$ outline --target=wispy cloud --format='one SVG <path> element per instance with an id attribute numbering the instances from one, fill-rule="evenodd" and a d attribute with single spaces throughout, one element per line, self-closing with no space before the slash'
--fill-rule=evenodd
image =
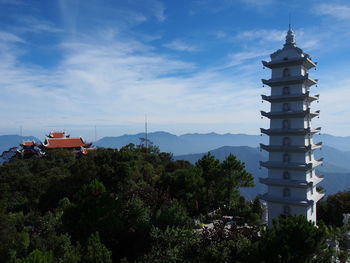
<path id="1" fill-rule="evenodd" d="M 18 0 L 0 0 L 0 4 L 9 5 L 25 5 L 26 3 L 24 1 Z"/>
<path id="2" fill-rule="evenodd" d="M 255 40 L 267 42 L 272 42 L 270 41 L 277 42 L 281 42 L 285 38 L 286 32 L 287 31 L 279 30 L 259 29 L 255 30 L 253 30 L 243 31 L 237 34 L 236 38 L 240 40 L 247 40 L 245 41 L 251 40 Z"/>
<path id="3" fill-rule="evenodd" d="M 158 1 L 154 1 L 151 6 L 153 12 L 155 17 L 161 22 L 165 21 L 166 19 L 165 11 L 165 7 L 163 3 Z"/>
<path id="4" fill-rule="evenodd" d="M 318 4 L 318 5 L 314 7 L 314 12 L 319 15 L 328 15 L 333 17 L 337 19 L 345 20 L 349 20 L 350 18 L 350 6 L 348 5 L 344 5 L 329 3 L 321 3 L 323 4 Z"/>
<path id="5" fill-rule="evenodd" d="M 183 40 L 179 39 L 176 39 L 168 43 L 164 44 L 164 46 L 168 48 L 173 50 L 180 51 L 191 52 L 198 51 L 200 50 L 198 46 L 191 44 Z"/>
<path id="6" fill-rule="evenodd" d="M 261 7 L 273 4 L 274 2 L 274 0 L 239 0 L 242 2 L 246 4 L 251 5 L 257 7 Z"/>
<path id="7" fill-rule="evenodd" d="M 35 122 L 37 126 L 60 125 L 91 124 L 93 120 L 102 125 L 111 124 L 124 124 L 142 121 L 145 112 L 151 115 L 154 123 L 166 123 L 170 121 L 176 123 L 210 123 L 227 122 L 241 122 L 241 116 L 255 116 L 258 109 L 250 107 L 257 98 L 257 91 L 248 87 L 248 83 L 242 80 L 237 81 L 238 76 L 228 75 L 218 70 L 210 69 L 206 71 L 196 72 L 196 66 L 167 56 L 153 53 L 152 48 L 140 48 L 145 44 L 124 38 L 112 41 L 103 39 L 89 41 L 85 38 L 82 42 L 65 42 L 62 46 L 65 52 L 64 58 L 54 71 L 40 68 L 33 68 L 29 69 L 9 61 L 5 67 L 0 67 L 2 94 L 0 98 L 0 118 L 6 121 L 6 126 L 18 127 L 19 122 L 23 125 L 30 126 Z M 31 102 L 32 107 L 29 112 L 26 103 L 12 104 L 19 99 Z M 239 98 L 240 104 L 232 104 L 232 98 Z M 182 72 L 186 72 L 186 76 L 173 76 Z M 239 58 L 244 59 L 252 56 L 246 55 Z M 233 111 L 237 117 L 231 115 Z"/>
<path id="8" fill-rule="evenodd" d="M 24 42 L 24 40 L 18 36 L 14 34 L 2 31 L 0 31 L 0 42 Z"/>
<path id="9" fill-rule="evenodd" d="M 246 61 L 251 59 L 255 59 L 263 57 L 268 55 L 270 51 L 266 49 L 254 49 L 256 50 L 252 50 L 235 53 L 231 54 L 228 56 L 230 61 L 228 64 L 228 66 L 234 66 L 239 65 Z"/>
<path id="10" fill-rule="evenodd" d="M 62 32 L 62 29 L 60 29 L 51 22 L 43 19 L 39 19 L 35 17 L 31 16 L 28 16 L 18 15 L 14 17 L 14 21 L 15 20 L 21 24 L 21 26 L 16 28 L 18 29 L 16 30 L 22 31 L 40 33 L 38 32 L 53 33 Z"/>

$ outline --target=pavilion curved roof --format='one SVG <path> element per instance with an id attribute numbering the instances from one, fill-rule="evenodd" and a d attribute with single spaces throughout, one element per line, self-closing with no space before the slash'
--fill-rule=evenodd
<path id="1" fill-rule="evenodd" d="M 46 138 L 46 140 L 44 144 L 43 145 L 44 148 L 73 148 L 86 147 L 90 147 L 91 145 L 84 142 L 82 138 L 69 138 L 65 137 L 63 138 Z"/>

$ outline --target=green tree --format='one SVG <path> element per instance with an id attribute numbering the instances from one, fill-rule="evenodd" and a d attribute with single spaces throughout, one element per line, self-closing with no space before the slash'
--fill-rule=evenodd
<path id="1" fill-rule="evenodd" d="M 312 222 L 307 220 L 305 217 L 300 215 L 300 216 L 281 217 L 273 222 L 273 226 L 262 232 L 260 240 L 257 243 L 257 258 L 255 259 L 257 262 L 276 263 L 311 263 L 330 262 L 331 252 L 328 247 L 326 242 L 328 235 L 328 231 L 324 224 L 317 226 Z"/>
<path id="2" fill-rule="evenodd" d="M 339 192 L 333 195 L 329 195 L 326 200 L 318 202 L 317 205 L 317 219 L 325 222 L 326 224 L 339 227 L 343 225 L 343 214 L 350 213 L 350 191 L 342 191 L 344 192 Z"/>
<path id="3" fill-rule="evenodd" d="M 87 263 L 112 263 L 111 254 L 112 254 L 104 245 L 101 241 L 98 232 L 95 232 L 97 233 L 91 235 L 87 241 L 84 251 L 83 250 L 82 262 Z"/>
<path id="4" fill-rule="evenodd" d="M 157 228 L 153 228 L 151 232 L 151 236 L 153 241 L 151 251 L 137 260 L 136 263 L 164 263 L 193 262 L 191 260 L 192 254 L 191 249 L 198 241 L 199 236 L 190 229 L 186 229 L 175 227 L 169 227 L 164 230 Z"/>
<path id="5" fill-rule="evenodd" d="M 239 190 L 240 187 L 249 187 L 254 186 L 253 180 L 253 176 L 246 171 L 243 163 L 237 160 L 235 156 L 230 155 L 221 163 L 217 160 L 209 153 L 202 157 L 195 165 L 199 169 L 204 180 L 204 197 L 202 201 L 203 205 L 203 212 L 209 212 L 210 210 L 225 206 L 233 206 L 238 202 L 240 197 Z"/>
<path id="6" fill-rule="evenodd" d="M 54 262 L 52 253 L 50 252 L 45 252 L 38 250 L 34 250 L 25 258 L 20 261 L 20 263 L 52 263 Z"/>
<path id="7" fill-rule="evenodd" d="M 162 209 L 156 221 L 156 225 L 162 229 L 164 229 L 169 226 L 182 227 L 188 227 L 192 225 L 191 223 L 191 219 L 188 215 L 187 211 L 177 200 L 173 200 L 170 206 L 166 208 Z"/>

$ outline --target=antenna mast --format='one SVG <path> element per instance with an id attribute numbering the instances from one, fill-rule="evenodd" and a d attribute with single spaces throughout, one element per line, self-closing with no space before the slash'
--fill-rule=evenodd
<path id="1" fill-rule="evenodd" d="M 95 143 L 97 140 L 97 128 L 95 124 L 94 129 Z"/>
<path id="2" fill-rule="evenodd" d="M 147 124 L 147 114 L 145 114 L 145 145 L 147 153 L 148 151 L 148 132 L 147 127 L 148 129 Z"/>
<path id="3" fill-rule="evenodd" d="M 291 30 L 291 12 L 289 12 L 289 30 Z"/>

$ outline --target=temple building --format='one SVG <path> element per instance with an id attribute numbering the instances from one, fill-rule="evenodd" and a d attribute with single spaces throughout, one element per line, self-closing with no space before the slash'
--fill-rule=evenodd
<path id="1" fill-rule="evenodd" d="M 80 137 L 75 138 L 71 138 L 70 136 L 65 134 L 65 132 L 52 132 L 48 135 L 47 135 L 45 140 L 40 146 L 41 148 L 45 150 L 52 149 L 57 149 L 59 148 L 64 149 L 68 149 L 80 151 L 81 149 L 88 148 L 93 144 L 91 143 L 87 143 Z"/>
<path id="2" fill-rule="evenodd" d="M 45 154 L 40 150 L 39 144 L 35 143 L 35 141 L 24 141 L 20 144 L 21 148 L 19 149 L 17 149 L 17 153 L 22 159 L 34 157 L 32 156 L 41 157 Z"/>
<path id="3" fill-rule="evenodd" d="M 304 215 L 307 219 L 316 223 L 316 204 L 325 194 L 316 190 L 317 184 L 323 180 L 323 176 L 317 176 L 314 169 L 322 163 L 322 159 L 314 160 L 314 150 L 321 148 L 321 143 L 313 143 L 313 134 L 320 132 L 321 128 L 312 128 L 310 120 L 319 115 L 319 111 L 311 111 L 310 107 L 312 102 L 319 99 L 319 95 L 311 95 L 310 88 L 317 83 L 317 79 L 312 79 L 309 75 L 309 70 L 317 65 L 309 55 L 296 46 L 294 31 L 289 27 L 284 47 L 270 55 L 271 61 L 262 61 L 263 65 L 272 71 L 270 80 L 262 80 L 263 84 L 271 87 L 271 95 L 262 95 L 263 100 L 270 102 L 270 112 L 261 111 L 262 115 L 270 120 L 270 129 L 260 129 L 262 133 L 269 136 L 269 145 L 260 144 L 262 149 L 268 152 L 268 160 L 259 164 L 268 169 L 268 178 L 260 178 L 260 182 L 267 185 L 267 193 L 259 197 L 267 202 L 268 225 L 272 225 L 272 220 L 281 215 Z"/>
<path id="4" fill-rule="evenodd" d="M 53 149 L 68 149 L 81 155 L 85 155 L 89 152 L 97 148 L 91 148 L 92 143 L 87 143 L 80 137 L 72 138 L 64 132 L 55 132 L 51 132 L 46 137 L 43 143 L 36 143 L 33 141 L 24 141 L 19 145 L 22 147 L 17 150 L 18 155 L 22 158 L 30 158 L 34 156 L 39 157 L 44 156 L 46 151 Z"/>

